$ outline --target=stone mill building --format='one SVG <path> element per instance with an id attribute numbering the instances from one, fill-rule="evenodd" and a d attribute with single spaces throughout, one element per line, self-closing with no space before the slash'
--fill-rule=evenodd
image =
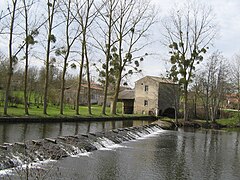
<path id="1" fill-rule="evenodd" d="M 142 78 L 135 82 L 135 88 L 134 109 L 134 113 L 139 114 L 160 115 L 174 115 L 175 109 L 175 108 L 178 104 L 179 98 L 179 88 L 178 84 L 177 84 L 170 80 L 165 78 L 152 76 L 146 76 Z"/>

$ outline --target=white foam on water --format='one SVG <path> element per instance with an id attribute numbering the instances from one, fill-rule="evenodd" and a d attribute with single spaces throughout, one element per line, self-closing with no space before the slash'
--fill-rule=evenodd
<path id="1" fill-rule="evenodd" d="M 97 138 L 99 139 L 101 144 L 106 147 L 112 146 L 116 144 L 115 143 L 109 139 L 105 137 L 99 137 L 101 138 Z"/>
<path id="2" fill-rule="evenodd" d="M 87 152 L 82 152 L 78 154 L 69 156 L 75 158 L 84 157 L 82 156 L 91 157 L 89 156 L 93 153 L 91 152 L 89 152 L 85 151 Z"/>
<path id="3" fill-rule="evenodd" d="M 75 152 L 77 152 L 77 154 L 73 154 L 69 156 L 72 157 L 80 157 L 84 156 L 89 157 L 92 152 L 88 152 L 84 149 L 79 149 L 78 147 L 74 147 L 76 148 Z"/>
<path id="4" fill-rule="evenodd" d="M 15 155 L 12 153 L 11 152 L 12 158 L 13 156 L 12 160 L 14 163 L 14 165 L 22 165 L 25 163 L 23 162 L 22 162 L 19 156 Z"/>
<path id="5" fill-rule="evenodd" d="M 99 137 L 97 142 L 93 143 L 94 146 L 99 150 L 112 150 L 123 146 L 119 145 L 121 144 L 117 144 L 112 141 L 109 139 L 105 137 Z"/>
<path id="6" fill-rule="evenodd" d="M 124 146 L 117 144 L 112 145 L 107 147 L 103 147 L 98 150 L 100 150 L 105 151 L 103 150 L 108 151 L 112 151 L 118 148 L 123 148 Z"/>
<path id="7" fill-rule="evenodd" d="M 155 137 L 164 132 L 165 132 L 165 130 L 155 127 L 151 127 L 153 128 L 147 128 L 146 130 L 151 133 L 150 134 L 143 132 L 135 132 L 138 134 L 135 134 L 132 132 L 131 131 L 127 133 L 129 136 L 137 138 L 127 141 L 128 142 L 132 142 L 140 140 L 147 139 L 153 137 Z M 109 150 L 109 151 L 113 150 L 117 148 L 129 148 L 126 146 L 122 145 L 124 142 L 120 144 L 117 144 L 110 140 L 105 137 L 101 137 L 101 139 L 100 145 L 101 144 L 105 147 L 101 147 L 97 150 Z M 140 135 L 141 137 L 137 136 Z"/>
<path id="8" fill-rule="evenodd" d="M 33 169 L 33 168 L 38 169 L 36 168 L 40 169 L 44 169 L 39 166 L 42 165 L 47 164 L 51 162 L 56 162 L 56 160 L 49 160 L 51 159 L 37 162 L 35 162 L 27 164 L 25 164 L 15 167 L 8 169 L 0 170 L 0 177 L 3 177 L 8 175 L 9 176 L 13 175 L 17 173 L 17 169 L 20 169 L 25 170 L 26 168 Z"/>
<path id="9" fill-rule="evenodd" d="M 102 137 L 101 140 L 101 144 L 102 144 L 106 147 L 104 148 L 104 147 L 100 149 L 110 149 L 110 150 L 113 149 L 120 148 L 123 146 L 120 144 L 118 144 L 109 139 L 105 137 Z"/>
<path id="10" fill-rule="evenodd" d="M 15 175 L 13 174 L 17 171 L 14 169 L 20 168 L 24 169 L 29 168 L 39 168 L 44 169 L 40 166 L 48 163 L 58 161 L 56 160 L 48 160 L 40 161 L 28 164 L 24 164 L 20 159 L 18 156 L 13 156 L 17 164 L 18 162 L 19 166 L 15 167 L 10 169 L 0 170 L 0 177 L 6 176 L 9 175 Z M 111 151 L 118 148 L 129 148 L 128 146 L 122 145 L 125 143 L 117 144 L 115 143 L 109 139 L 105 137 L 100 137 L 99 136 L 98 141 L 92 142 L 92 145 L 96 147 L 99 150 L 103 150 L 107 151 L 107 150 Z M 149 138 L 151 137 L 155 137 L 164 132 L 166 131 L 156 127 L 151 127 L 145 129 L 150 133 L 149 135 L 147 132 L 136 132 L 136 134 L 132 132 L 131 131 L 127 132 L 128 136 L 136 138 L 128 141 L 126 142 L 131 142 Z M 92 153 L 93 152 L 88 152 L 84 149 L 80 149 L 77 147 L 73 146 L 74 152 L 75 152 L 74 155 L 69 152 L 68 153 L 69 156 L 72 157 L 80 157 L 84 156 L 89 157 Z M 66 148 L 65 151 L 67 152 Z"/>
<path id="11" fill-rule="evenodd" d="M 146 139 L 151 137 L 155 137 L 164 132 L 166 131 L 164 130 L 158 129 L 158 130 L 152 133 L 139 138 L 137 139 Z"/>
<path id="12" fill-rule="evenodd" d="M 103 146 L 101 143 L 97 142 L 94 142 L 91 144 L 97 148 L 97 150 L 99 150 L 104 147 Z"/>
<path id="13" fill-rule="evenodd" d="M 34 168 L 38 168 L 43 169 L 39 166 L 42 165 L 47 164 L 51 162 L 57 162 L 57 160 L 53 160 L 49 159 L 47 160 L 36 162 L 31 163 L 22 165 L 21 168 L 26 169 L 27 167 L 31 169 Z"/>
<path id="14" fill-rule="evenodd" d="M 12 169 L 3 169 L 5 170 L 0 170 L 0 177 L 2 177 L 8 175 L 12 175 L 13 173 Z"/>
<path id="15" fill-rule="evenodd" d="M 139 137 L 139 136 L 135 134 L 130 131 L 127 133 L 127 134 L 132 137 L 136 138 L 137 140 Z"/>

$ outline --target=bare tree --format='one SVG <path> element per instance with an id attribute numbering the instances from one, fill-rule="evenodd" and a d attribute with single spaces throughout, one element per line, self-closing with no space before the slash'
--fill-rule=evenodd
<path id="1" fill-rule="evenodd" d="M 234 63 L 233 61 L 231 68 L 231 72 L 233 80 L 233 83 L 235 88 L 234 88 L 237 93 L 237 104 L 238 116 L 238 120 L 240 124 L 240 56 L 238 55 L 236 55 L 234 59 Z"/>
<path id="2" fill-rule="evenodd" d="M 61 11 L 63 15 L 66 22 L 65 23 L 65 36 L 64 34 L 65 41 L 64 39 L 65 45 L 62 47 L 57 49 L 55 53 L 56 55 L 60 55 L 62 56 L 64 60 L 63 65 L 62 79 L 61 86 L 60 108 L 60 114 L 63 114 L 64 97 L 65 85 L 65 77 L 66 75 L 69 58 L 72 48 L 74 44 L 81 34 L 81 32 L 79 24 L 74 23 L 76 18 L 76 13 L 72 11 L 71 7 L 73 3 L 71 2 L 73 1 L 69 0 L 67 3 L 63 1 L 63 8 L 61 8 Z"/>
<path id="3" fill-rule="evenodd" d="M 226 59 L 221 59 L 223 60 L 219 62 L 218 68 L 214 78 L 214 74 L 211 78 L 211 88 L 210 105 L 210 109 L 211 121 L 215 123 L 216 119 L 218 115 L 219 110 L 221 103 L 224 99 L 224 97 L 226 93 L 227 87 L 229 87 L 229 85 L 227 83 L 228 72 L 228 68 L 225 63 L 224 60 Z M 222 58 L 221 55 L 220 58 Z"/>
<path id="4" fill-rule="evenodd" d="M 10 1 L 5 1 L 7 2 L 3 2 L 3 6 L 1 3 L 0 14 L 0 35 L 4 35 L 8 33 L 5 31 L 9 31 L 6 29 L 9 29 L 8 23 L 5 23 L 6 18 L 8 22 L 9 19 L 8 19 L 12 14 L 12 10 L 9 4 L 9 3 L 13 3 Z M 20 7 L 16 7 L 15 11 L 17 11 L 22 8 Z"/>
<path id="5" fill-rule="evenodd" d="M 5 96 L 4 111 L 4 115 L 7 115 L 8 104 L 8 100 L 10 89 L 11 81 L 13 73 L 13 64 L 16 59 L 16 56 L 14 56 L 13 49 L 13 39 L 14 27 L 16 18 L 17 2 L 19 1 L 15 0 L 12 0 L 11 3 L 11 9 L 10 11 L 10 7 L 8 7 L 11 19 L 10 17 L 9 37 L 8 49 L 9 53 L 9 62 L 8 73 L 8 77 L 6 89 Z"/>
<path id="6" fill-rule="evenodd" d="M 96 22 L 99 31 L 94 32 L 93 37 L 94 38 L 97 45 L 95 46 L 98 50 L 102 51 L 105 57 L 105 61 L 101 62 L 102 66 L 102 71 L 99 67 L 97 69 L 99 73 L 100 77 L 104 79 L 102 83 L 104 84 L 104 91 L 102 109 L 102 114 L 105 115 L 106 113 L 107 98 L 108 94 L 109 84 L 110 62 L 112 58 L 111 55 L 111 50 L 113 46 L 116 42 L 116 39 L 114 39 L 113 29 L 115 24 L 118 19 L 119 18 L 115 18 L 115 13 L 117 10 L 118 1 L 116 0 L 102 0 L 103 7 L 98 9 L 99 16 Z"/>
<path id="7" fill-rule="evenodd" d="M 56 11 L 57 4 L 57 0 L 49 0 L 47 1 L 48 11 L 48 18 L 47 16 L 48 22 L 48 26 L 47 43 L 46 56 L 45 69 L 46 67 L 45 75 L 44 92 L 44 106 L 43 113 L 46 114 L 47 114 L 48 94 L 49 80 L 49 72 L 50 62 L 50 58 L 51 42 L 56 42 L 56 38 L 55 37 L 52 33 L 53 28 L 54 28 L 53 24 L 54 20 L 54 16 Z"/>
<path id="8" fill-rule="evenodd" d="M 8 65 L 8 60 L 4 54 L 0 52 L 0 75 L 1 73 L 0 82 L 0 87 L 1 89 L 5 89 L 6 82 L 5 84 L 6 80 L 7 82 Z"/>
<path id="9" fill-rule="evenodd" d="M 78 88 L 77 92 L 76 101 L 76 114 L 79 115 L 79 103 L 81 87 L 82 82 L 83 68 L 86 60 L 87 75 L 88 85 L 88 113 L 91 114 L 92 114 L 91 109 L 91 89 L 89 69 L 89 61 L 87 45 L 87 39 L 89 31 L 89 29 L 94 20 L 96 16 L 96 11 L 93 10 L 94 6 L 94 0 L 85 0 L 82 4 L 82 1 L 80 0 L 75 2 L 76 7 L 77 11 L 77 16 L 76 20 L 77 20 L 81 27 L 82 32 L 81 35 L 81 59 L 79 77 Z"/>
<path id="10" fill-rule="evenodd" d="M 140 50 L 142 51 L 145 46 L 148 45 L 148 42 L 143 43 L 143 45 L 140 43 L 143 38 L 146 37 L 147 33 L 155 22 L 155 13 L 152 6 L 150 5 L 149 1 L 125 0 L 119 2 L 116 15 L 117 20 L 114 26 L 114 32 L 117 39 L 116 48 L 112 48 L 113 55 L 112 53 L 113 59 L 112 64 L 114 68 L 116 80 L 116 84 L 115 91 L 113 98 L 113 103 L 111 109 L 111 114 L 116 114 L 116 110 L 121 81 L 123 77 L 133 74 L 134 71 L 139 73 L 139 67 L 140 61 L 142 61 L 144 56 L 149 55 L 146 53 L 141 54 Z"/>
<path id="11" fill-rule="evenodd" d="M 212 122 L 215 122 L 216 118 L 217 118 L 220 106 L 224 99 L 225 95 L 229 90 L 230 86 L 229 85 L 229 73 L 228 69 L 229 69 L 227 65 L 226 60 L 220 53 L 216 52 L 210 56 L 210 57 L 205 69 L 200 73 L 200 77 L 196 79 L 197 81 L 198 86 L 197 91 L 198 97 L 200 97 L 203 103 L 205 111 L 207 123 L 209 118 L 210 118 Z"/>
<path id="12" fill-rule="evenodd" d="M 4 10 L 0 9 L 1 13 L 0 11 L 0 24 L 1 22 L 0 31 L 0 35 L 2 33 L 3 29 L 1 21 L 2 21 L 3 17 L 3 11 Z"/>
<path id="13" fill-rule="evenodd" d="M 5 14 L 3 9 L 0 9 L 0 36 L 4 31 L 5 27 L 2 22 L 4 18 L 5 18 L 9 15 L 7 14 Z"/>
<path id="14" fill-rule="evenodd" d="M 182 84 L 184 99 L 184 121 L 188 120 L 188 109 L 187 105 L 188 101 L 188 91 L 189 85 L 193 79 L 194 76 L 195 66 L 200 63 L 203 59 L 203 54 L 207 52 L 208 47 L 213 41 L 216 36 L 216 25 L 214 21 L 214 17 L 212 9 L 202 4 L 190 1 L 181 8 L 174 8 L 170 16 L 163 25 L 167 33 L 164 34 L 165 40 L 164 44 L 172 50 L 170 52 L 171 56 L 170 61 L 172 65 L 171 69 L 169 73 L 173 80 L 178 81 L 181 86 Z"/>
<path id="15" fill-rule="evenodd" d="M 35 0 L 31 0 L 25 1 L 27 0 L 22 0 L 24 11 L 25 12 L 21 13 L 25 21 L 25 27 L 24 29 L 25 33 L 24 37 L 25 50 L 24 54 L 25 62 L 25 67 L 24 86 L 24 98 L 25 114 L 28 115 L 29 115 L 28 106 L 29 106 L 28 99 L 28 72 L 29 60 L 30 46 L 35 44 L 37 42 L 33 39 L 38 35 L 38 28 L 30 30 L 30 16 L 32 15 L 31 13 L 31 9 L 35 2 Z M 35 24 L 34 26 L 36 26 Z"/>
<path id="16" fill-rule="evenodd" d="M 37 67 L 29 67 L 28 72 L 28 90 L 27 94 L 28 92 L 27 98 L 28 96 L 28 102 L 31 102 L 32 96 L 33 94 L 37 96 L 38 96 L 38 88 L 37 90 L 38 85 L 37 78 L 38 78 L 38 74 L 39 72 Z"/>

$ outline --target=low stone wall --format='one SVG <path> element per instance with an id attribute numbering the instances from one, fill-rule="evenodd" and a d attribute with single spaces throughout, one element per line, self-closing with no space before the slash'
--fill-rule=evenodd
<path id="1" fill-rule="evenodd" d="M 121 143 L 125 141 L 135 140 L 136 139 L 155 132 L 162 130 L 157 124 L 151 124 L 138 127 L 122 128 L 111 130 L 106 132 L 92 133 L 84 134 L 80 134 L 73 136 L 61 136 L 53 138 L 48 138 L 36 140 L 22 142 L 10 143 L 5 143 L 2 145 L 0 145 L 0 170 L 11 168 L 23 165 L 29 163 L 42 161 L 47 160 L 57 160 L 65 157 L 74 155 L 78 155 L 82 153 L 91 152 L 98 149 L 110 146 Z"/>
<path id="2" fill-rule="evenodd" d="M 177 126 L 174 122 L 168 121 L 156 120 L 158 121 L 155 121 L 151 124 L 156 124 L 160 126 L 162 129 L 167 130 L 177 130 Z"/>
<path id="3" fill-rule="evenodd" d="M 193 121 L 179 121 L 177 125 L 179 127 L 189 127 L 197 129 L 198 128 L 214 129 L 218 129 L 227 128 L 227 126 L 221 125 L 221 124 L 209 122 L 210 123 L 204 123 Z"/>

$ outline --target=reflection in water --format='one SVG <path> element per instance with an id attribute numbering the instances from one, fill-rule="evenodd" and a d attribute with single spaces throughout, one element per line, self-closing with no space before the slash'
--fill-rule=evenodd
<path id="1" fill-rule="evenodd" d="M 48 164 L 44 164 L 43 168 L 48 169 L 47 166 L 56 167 L 55 170 L 51 170 L 47 179 L 73 179 L 96 180 L 100 179 L 111 180 L 139 179 L 137 180 L 156 179 L 171 180 L 175 179 L 182 180 L 207 180 L 211 179 L 218 180 L 239 180 L 240 174 L 240 148 L 239 144 L 240 132 L 236 132 L 208 131 L 203 130 L 197 131 L 181 130 L 179 131 L 161 131 L 157 135 L 138 140 L 123 143 L 121 147 L 111 150 L 98 150 L 91 153 L 87 156 L 70 157 Z M 53 135 L 58 134 L 65 135 L 71 132 L 76 134 L 106 130 L 113 127 L 117 128 L 126 125 L 132 125 L 138 122 L 127 123 L 125 124 L 121 121 L 113 122 L 72 123 L 54 124 L 42 124 L 41 126 L 31 125 L 26 126 L 21 132 L 27 132 L 23 137 L 27 138 L 32 133 L 32 129 L 36 130 L 38 126 L 41 131 L 34 133 L 34 137 L 41 136 L 44 132 L 48 135 Z M 6 132 L 5 137 L 8 138 L 9 132 L 13 132 L 11 127 L 0 128 Z M 17 134 L 13 138 L 17 139 Z"/>
<path id="2" fill-rule="evenodd" d="M 66 136 L 68 135 L 85 134 L 91 132 L 95 132 L 108 131 L 112 129 L 127 127 L 144 125 L 150 123 L 150 121 L 106 121 L 104 122 L 87 122 L 59 123 L 34 123 L 12 124 L 0 124 L 0 144 L 4 144 L 2 143 L 6 142 L 10 143 L 15 142 L 22 142 L 26 140 L 38 139 L 42 139 L 48 137 Z"/>
<path id="3" fill-rule="evenodd" d="M 230 133 L 213 131 L 207 131 L 185 132 L 163 131 L 157 136 L 132 142 L 124 143 L 124 147 L 115 149 L 111 151 L 96 151 L 89 155 L 90 157 L 67 158 L 57 162 L 54 166 L 58 167 L 62 175 L 62 179 L 66 178 L 85 179 L 97 180 L 98 179 L 110 180 L 114 179 L 118 180 L 133 179 L 143 180 L 150 179 L 163 179 L 170 180 L 174 179 L 185 180 L 197 180 L 201 179 L 206 180 L 210 179 L 223 180 L 239 180 L 240 174 L 240 159 L 239 152 L 240 148 L 238 144 L 236 144 L 236 139 L 239 140 L 239 132 Z"/>

